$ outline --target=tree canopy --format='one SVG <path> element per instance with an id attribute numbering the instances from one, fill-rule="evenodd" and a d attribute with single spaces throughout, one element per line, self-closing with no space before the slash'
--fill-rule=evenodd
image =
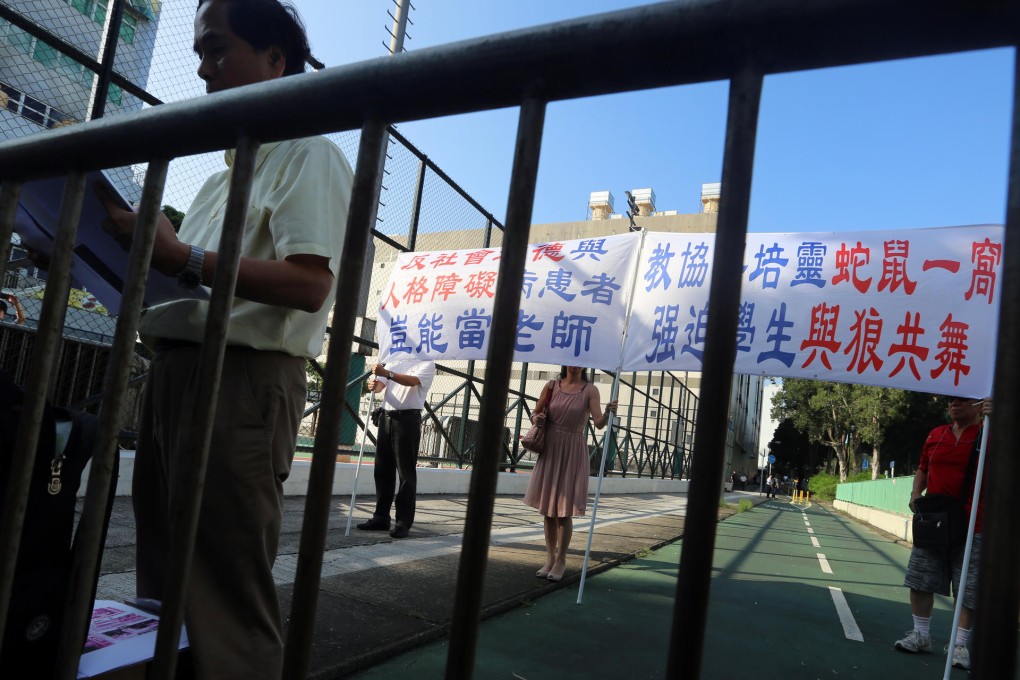
<path id="1" fill-rule="evenodd" d="M 933 427 L 946 421 L 945 401 L 940 397 L 923 393 L 886 388 L 800 379 L 785 379 L 780 390 L 773 399 L 772 416 L 779 421 L 789 421 L 790 426 L 813 443 L 830 449 L 836 456 L 840 481 L 861 469 L 861 456 L 868 456 L 873 476 L 889 468 L 889 461 L 896 461 L 895 470 L 901 474 L 911 474 L 926 434 Z M 817 462 L 809 457 L 810 473 L 818 469 Z"/>

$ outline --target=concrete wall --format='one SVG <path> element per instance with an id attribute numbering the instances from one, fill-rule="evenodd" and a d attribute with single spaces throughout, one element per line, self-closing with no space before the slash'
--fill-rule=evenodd
<path id="1" fill-rule="evenodd" d="M 833 503 L 835 508 L 855 518 L 867 523 L 908 542 L 912 542 L 912 517 L 847 502 L 836 499 Z"/>
<path id="2" fill-rule="evenodd" d="M 466 470 L 427 468 L 418 467 L 418 493 L 423 494 L 448 494 L 467 495 L 472 471 Z M 603 480 L 602 492 L 611 494 L 632 493 L 686 493 L 688 489 L 688 480 L 609 477 Z M 290 476 L 284 486 L 285 495 L 306 495 L 311 465 L 310 461 L 295 461 Z M 334 470 L 333 495 L 350 495 L 354 488 L 357 463 L 337 463 Z M 499 473 L 496 493 L 502 495 L 524 495 L 530 475 L 521 473 Z M 118 496 L 130 496 L 134 457 L 134 451 L 122 451 L 116 492 Z M 372 465 L 362 465 L 358 479 L 357 494 L 369 496 L 375 494 Z M 83 496 L 87 487 L 88 467 L 77 495 Z M 598 478 L 590 478 L 589 491 L 594 493 Z"/>

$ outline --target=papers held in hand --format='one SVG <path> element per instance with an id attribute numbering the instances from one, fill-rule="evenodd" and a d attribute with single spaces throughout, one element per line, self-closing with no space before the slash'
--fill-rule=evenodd
<path id="1" fill-rule="evenodd" d="M 81 215 L 76 236 L 71 269 L 72 285 L 90 291 L 106 306 L 112 315 L 118 315 L 120 300 L 128 265 L 128 253 L 102 226 L 108 215 L 95 192 L 95 185 L 100 183 L 125 209 L 131 209 L 128 201 L 121 195 L 104 171 L 93 171 L 87 176 Z M 66 178 L 60 177 L 25 183 L 21 188 L 15 226 L 24 246 L 47 256 L 51 254 L 55 237 Z M 143 304 L 149 306 L 183 298 L 208 299 L 208 289 L 202 287 L 189 291 L 178 285 L 176 278 L 150 269 Z"/>

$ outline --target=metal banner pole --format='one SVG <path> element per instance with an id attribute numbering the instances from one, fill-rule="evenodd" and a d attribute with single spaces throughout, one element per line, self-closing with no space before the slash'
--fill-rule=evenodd
<path id="1" fill-rule="evenodd" d="M 598 474 L 598 478 L 592 512 L 577 599 L 577 604 L 583 604 L 583 594 L 587 573 L 596 519 L 607 455 L 616 419 L 616 413 L 610 413 L 606 426 L 606 433 L 604 437 Z M 610 401 L 617 401 L 620 376 L 627 336 L 628 327 L 634 299 L 637 277 L 640 266 L 640 259 L 634 266 L 632 277 L 630 294 L 621 341 L 621 349 L 612 387 Z M 639 259 L 643 249 L 646 232 L 642 230 L 636 251 Z"/>
<path id="2" fill-rule="evenodd" d="M 957 632 L 962 611 L 971 556 L 978 509 L 980 504 L 980 499 L 990 420 L 989 416 L 985 414 L 983 425 L 979 456 L 975 477 L 972 505 L 969 520 L 967 537 L 959 585 L 959 591 L 956 596 L 953 621 L 949 639 L 950 640 L 944 673 L 944 680 L 949 680 L 952 668 L 953 656 Z"/>
<path id="3" fill-rule="evenodd" d="M 374 408 L 376 393 L 373 389 L 370 396 L 370 402 L 368 412 L 368 418 L 366 419 L 357 462 L 350 503 L 347 515 L 344 537 L 348 537 L 350 534 L 353 512 L 355 506 L 358 483 L 365 448 L 368 437 L 368 426 Z"/>

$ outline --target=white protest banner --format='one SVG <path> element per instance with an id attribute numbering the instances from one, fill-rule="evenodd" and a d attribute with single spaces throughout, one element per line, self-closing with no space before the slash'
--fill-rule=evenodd
<path id="1" fill-rule="evenodd" d="M 627 234 L 532 245 L 528 247 L 515 347 L 515 360 L 522 361 L 615 369 L 619 361 L 626 312 L 640 235 Z M 500 257 L 500 248 L 399 254 L 381 303 L 376 331 L 382 357 L 390 361 L 400 356 L 428 359 L 486 359 Z"/>
<path id="2" fill-rule="evenodd" d="M 1003 226 L 834 233 L 747 234 L 738 329 L 735 372 L 847 382 L 978 397 L 990 394 L 998 313 L 997 284 L 1001 277 Z M 643 250 L 623 366 L 624 370 L 702 370 L 714 234 L 648 233 Z"/>
<path id="3" fill-rule="evenodd" d="M 928 229 L 829 233 L 747 234 L 738 326 L 736 372 L 857 383 L 948 394 L 987 395 L 991 390 L 1004 231 L 1002 225 Z M 626 234 L 529 246 L 518 324 L 515 360 L 625 370 L 702 370 L 714 233 L 651 233 L 638 253 L 639 234 Z M 409 356 L 433 359 L 485 359 L 500 252 L 499 248 L 400 254 L 380 310 L 377 334 L 382 357 Z M 637 279 L 629 322 L 625 314 L 633 274 Z M 629 331 L 620 363 L 620 342 L 627 323 Z"/>

